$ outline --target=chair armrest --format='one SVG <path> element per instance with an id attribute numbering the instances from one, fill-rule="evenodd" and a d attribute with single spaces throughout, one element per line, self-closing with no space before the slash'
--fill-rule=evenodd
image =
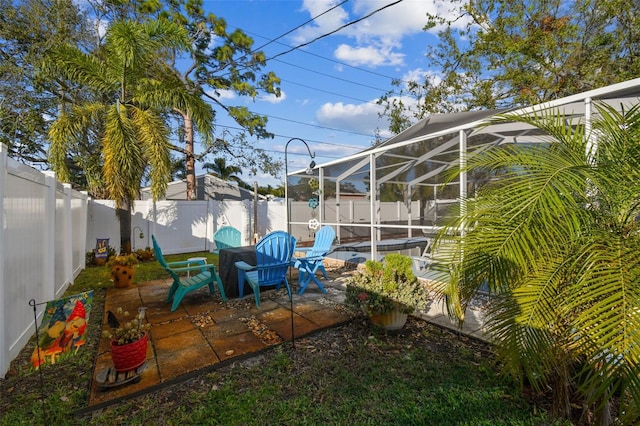
<path id="1" fill-rule="evenodd" d="M 249 264 L 243 261 L 237 261 L 239 262 L 235 262 L 235 266 L 239 269 L 246 271 L 256 270 L 256 266 L 249 265 Z"/>
<path id="2" fill-rule="evenodd" d="M 200 271 L 203 269 L 209 269 L 213 270 L 215 268 L 215 264 L 201 264 L 192 266 L 187 267 L 175 268 L 169 268 L 174 272 L 187 272 L 196 270 Z"/>
<path id="3" fill-rule="evenodd" d="M 168 266 L 173 269 L 174 266 L 188 265 L 195 264 L 200 265 L 204 265 L 206 264 L 204 260 L 193 260 L 189 261 L 181 261 L 167 262 Z"/>
<path id="4" fill-rule="evenodd" d="M 296 247 L 295 252 L 307 252 L 312 250 L 314 248 L 312 247 Z"/>
<path id="5" fill-rule="evenodd" d="M 265 265 L 260 267 L 253 267 L 256 269 L 263 270 L 267 270 L 271 269 L 280 268 L 284 266 L 291 267 L 292 265 L 292 261 L 287 261 L 289 262 L 283 262 L 272 264 Z"/>

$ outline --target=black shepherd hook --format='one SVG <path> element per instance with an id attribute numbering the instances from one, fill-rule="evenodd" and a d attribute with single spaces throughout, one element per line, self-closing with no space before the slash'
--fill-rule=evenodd
<path id="1" fill-rule="evenodd" d="M 39 333 L 37 319 L 37 310 L 36 308 L 38 305 L 34 299 L 29 300 L 29 305 L 33 307 L 34 319 L 35 332 L 36 348 L 38 359 L 38 368 L 41 385 L 40 387 L 41 393 L 41 398 L 43 413 L 43 424 L 47 424 L 47 417 L 45 400 L 44 391 L 44 380 L 42 371 L 43 363 L 41 356 L 41 352 L 39 344 Z"/>

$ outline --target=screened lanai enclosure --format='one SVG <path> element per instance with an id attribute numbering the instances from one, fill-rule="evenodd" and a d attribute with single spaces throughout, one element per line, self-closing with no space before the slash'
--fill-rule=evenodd
<path id="1" fill-rule="evenodd" d="M 288 194 L 289 224 L 292 234 L 300 241 L 308 241 L 319 224 L 333 226 L 336 231 L 336 244 L 334 252 L 366 253 L 369 258 L 375 259 L 391 250 L 414 256 L 420 256 L 428 240 L 433 237 L 445 220 L 464 208 L 464 202 L 487 177 L 462 174 L 454 181 L 445 184 L 447 170 L 460 167 L 468 156 L 496 145 L 514 143 L 542 143 L 550 141 L 540 130 L 520 123 L 487 124 L 492 117 L 508 111 L 485 110 L 447 114 L 433 114 L 379 145 L 343 159 L 317 165 L 310 174 L 303 170 L 288 174 Z M 589 129 L 589 124 L 597 112 L 593 103 L 604 102 L 619 110 L 626 109 L 640 101 L 640 78 L 529 107 L 510 110 L 510 114 L 534 114 L 547 113 L 562 114 L 568 125 L 582 123 Z"/>

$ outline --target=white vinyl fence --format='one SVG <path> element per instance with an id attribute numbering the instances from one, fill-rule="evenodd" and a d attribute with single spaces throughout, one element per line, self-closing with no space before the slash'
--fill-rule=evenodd
<path id="1" fill-rule="evenodd" d="M 29 304 L 30 300 L 41 303 L 60 297 L 85 265 L 86 242 L 87 194 L 76 191 L 56 181 L 53 173 L 43 173 L 9 158 L 5 146 L 0 143 L 0 208 L 2 224 L 0 232 L 0 374 L 5 375 L 10 363 L 24 346 L 34 331 L 33 309 Z M 38 307 L 38 315 L 41 320 L 44 304 Z"/>
<path id="2" fill-rule="evenodd" d="M 232 226 L 241 231 L 243 245 L 251 245 L 258 239 L 273 230 L 286 230 L 286 215 L 284 202 L 259 201 L 256 207 L 252 201 L 218 201 L 210 199 L 209 201 L 135 201 L 132 220 L 132 251 L 152 246 L 151 236 L 154 234 L 165 254 L 172 254 L 214 250 L 213 234 L 219 228 L 226 225 Z M 105 200 L 90 200 L 86 242 L 87 252 L 96 248 L 97 239 L 109 238 L 109 246 L 114 248 L 116 252 L 120 251 L 120 234 L 113 201 Z M 256 228 L 254 225 L 256 213 L 258 218 Z"/>

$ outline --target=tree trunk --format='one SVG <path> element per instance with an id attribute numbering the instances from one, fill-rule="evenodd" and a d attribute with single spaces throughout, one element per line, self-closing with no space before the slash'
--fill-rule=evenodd
<path id="1" fill-rule="evenodd" d="M 187 113 L 183 115 L 185 136 L 186 166 L 186 196 L 187 200 L 197 200 L 196 188 L 195 167 L 194 146 L 194 135 L 193 122 L 189 114 Z"/>
<path id="2" fill-rule="evenodd" d="M 118 220 L 119 218 L 120 227 L 121 253 L 125 253 L 127 254 L 131 253 L 131 201 L 127 199 L 121 205 L 117 212 Z"/>

